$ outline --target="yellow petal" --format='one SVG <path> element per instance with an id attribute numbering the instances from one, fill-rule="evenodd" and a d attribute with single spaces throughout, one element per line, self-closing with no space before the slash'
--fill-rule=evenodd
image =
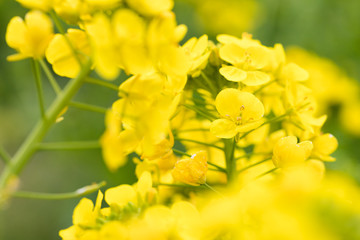
<path id="1" fill-rule="evenodd" d="M 138 181 L 137 186 L 136 184 L 137 191 L 141 196 L 144 200 L 145 198 L 145 196 L 152 187 L 152 177 L 150 173 L 151 172 L 146 171 L 145 173 L 144 171 Z"/>
<path id="2" fill-rule="evenodd" d="M 233 65 L 235 65 L 244 62 L 245 58 L 246 58 L 245 53 L 246 52 L 245 49 L 235 44 L 227 44 L 219 48 L 219 54 L 221 59 Z"/>
<path id="3" fill-rule="evenodd" d="M 230 138 L 234 137 L 237 133 L 236 129 L 236 125 L 233 121 L 226 119 L 217 119 L 211 123 L 210 130 L 211 133 L 216 136 L 220 138 Z"/>
<path id="4" fill-rule="evenodd" d="M 224 66 L 219 69 L 220 74 L 224 76 L 227 80 L 235 82 L 240 82 L 246 79 L 247 77 L 247 72 L 244 71 L 239 68 L 232 66 Z"/>
<path id="5" fill-rule="evenodd" d="M 217 96 L 215 102 L 216 108 L 222 117 L 229 117 L 235 120 L 237 116 L 239 116 L 241 111 L 240 107 L 241 108 L 243 104 L 239 95 L 241 95 L 241 91 L 238 90 L 233 88 L 229 88 L 222 90 Z"/>
<path id="6" fill-rule="evenodd" d="M 8 45 L 12 48 L 18 49 L 22 45 L 26 44 L 26 38 L 25 36 L 27 31 L 26 28 L 24 21 L 19 17 L 13 17 L 10 21 L 7 28 L 6 35 L 6 41 Z"/>
<path id="7" fill-rule="evenodd" d="M 85 225 L 89 224 L 93 222 L 94 218 L 93 210 L 94 206 L 93 202 L 90 199 L 84 198 L 82 199 L 81 199 L 79 203 L 75 208 L 73 214 L 73 224 L 76 225 L 81 224 Z"/>
<path id="8" fill-rule="evenodd" d="M 308 72 L 294 63 L 287 63 L 283 68 L 281 72 L 280 78 L 282 79 L 286 79 L 294 81 L 303 81 L 307 80 L 309 76 Z"/>
<path id="9" fill-rule="evenodd" d="M 111 188 L 105 191 L 105 201 L 110 205 L 116 205 L 120 207 L 124 207 L 125 206 L 130 202 L 134 204 L 137 204 L 137 194 L 133 187 L 129 185 L 124 184 L 117 187 Z"/>
<path id="10" fill-rule="evenodd" d="M 327 133 L 328 134 L 323 134 L 317 137 L 313 140 L 314 147 L 314 151 L 318 152 L 325 155 L 329 155 L 333 153 L 337 148 L 338 146 L 338 142 L 336 138 L 331 134 Z"/>
<path id="11" fill-rule="evenodd" d="M 297 145 L 297 138 L 294 136 L 288 136 L 280 139 L 275 145 L 273 151 L 273 162 L 276 167 L 288 167 L 304 163 L 312 149 L 312 144 L 310 141 L 306 141 Z"/>
<path id="12" fill-rule="evenodd" d="M 269 75 L 263 72 L 259 71 L 246 71 L 247 75 L 245 79 L 242 82 L 247 85 L 250 86 L 258 86 L 266 83 L 270 81 L 270 79 L 271 79 Z"/>

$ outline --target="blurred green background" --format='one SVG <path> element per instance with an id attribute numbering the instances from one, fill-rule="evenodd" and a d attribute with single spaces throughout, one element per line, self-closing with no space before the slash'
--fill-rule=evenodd
<path id="1" fill-rule="evenodd" d="M 240 37 L 243 31 L 249 32 L 266 45 L 281 43 L 285 46 L 296 45 L 330 59 L 340 66 L 348 76 L 360 80 L 360 1 L 356 0 L 339 1 L 335 0 L 187 0 L 177 0 L 174 8 L 178 22 L 188 25 L 187 39 L 193 36 L 200 36 L 206 32 L 213 41 L 218 33 L 229 33 Z M 12 63 L 6 62 L 6 56 L 15 52 L 5 44 L 5 33 L 7 24 L 12 17 L 17 15 L 23 17 L 27 11 L 16 2 L 11 0 L 1 0 L 0 6 L 0 142 L 12 155 L 38 120 L 39 114 L 35 85 L 31 71 L 29 59 Z M 123 183 L 135 182 L 134 167 L 131 163 L 114 173 L 110 173 L 103 163 L 100 150 L 83 151 L 66 151 L 40 152 L 34 155 L 20 176 L 21 182 L 20 189 L 41 192 L 69 192 L 94 182 L 107 181 L 107 188 Z M 71 225 L 72 212 L 79 199 L 55 201 L 20 199 L 12 199 L 0 214 L 0 240 L 41 239 L 59 239 L 58 231 Z M 70 108 L 65 115 L 65 120 L 55 125 L 44 141 L 70 141 L 98 139 L 104 129 L 104 115 Z M 351 175 L 360 183 L 360 138 L 343 131 L 336 115 L 336 105 L 325 127 L 325 132 L 331 132 L 339 139 L 340 145 L 338 151 L 334 154 L 338 159 L 336 163 L 328 164 L 328 168 L 337 171 L 341 171 Z M 74 99 L 108 108 L 117 97 L 116 92 L 86 84 Z M 50 86 L 44 80 L 45 98 L 49 104 L 54 95 Z M 69 80 L 59 79 L 60 84 L 63 85 Z M 123 74 L 115 84 L 119 84 Z M 0 161 L 0 171 L 4 168 Z M 96 194 L 92 194 L 89 198 L 94 198 Z"/>

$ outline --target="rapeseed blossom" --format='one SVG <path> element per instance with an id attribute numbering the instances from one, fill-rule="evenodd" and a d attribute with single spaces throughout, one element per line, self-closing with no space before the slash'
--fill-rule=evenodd
<path id="1" fill-rule="evenodd" d="M 7 28 L 6 37 L 6 41 L 8 45 L 18 51 L 18 53 L 7 57 L 9 61 L 15 61 L 20 60 L 25 58 L 29 58 L 40 59 L 45 55 L 45 51 L 50 41 L 53 37 L 53 25 L 49 17 L 45 14 L 39 11 L 34 10 L 27 13 L 24 20 L 19 17 L 15 17 L 11 19 Z"/>
<path id="2" fill-rule="evenodd" d="M 215 102 L 217 110 L 222 118 L 212 122 L 210 130 L 215 136 L 225 138 L 232 138 L 238 133 L 246 132 L 251 130 L 259 126 L 262 122 L 262 118 L 264 114 L 264 109 L 263 105 L 253 94 L 246 92 L 242 92 L 236 89 L 229 88 L 221 91 L 217 96 Z"/>

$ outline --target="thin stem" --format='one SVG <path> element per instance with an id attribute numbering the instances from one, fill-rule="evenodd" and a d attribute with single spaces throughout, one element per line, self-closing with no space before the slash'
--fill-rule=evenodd
<path id="1" fill-rule="evenodd" d="M 118 92 L 119 91 L 119 87 L 118 87 L 114 84 L 107 82 L 104 81 L 99 79 L 89 77 L 85 79 L 85 82 L 92 84 L 98 85 L 101 86 L 114 90 Z"/>
<path id="2" fill-rule="evenodd" d="M 267 152 L 266 154 L 266 152 L 262 152 L 256 153 L 257 152 L 253 153 L 255 152 L 251 152 L 246 154 L 245 154 L 239 157 L 236 157 L 235 160 L 238 160 L 243 158 L 247 158 L 252 156 L 261 155 L 268 155 L 272 154 L 271 152 Z"/>
<path id="3" fill-rule="evenodd" d="M 5 188 L 8 180 L 13 176 L 18 174 L 26 164 L 32 155 L 37 149 L 38 144 L 40 143 L 50 128 L 55 122 L 59 114 L 69 102 L 73 96 L 77 93 L 83 82 L 85 77 L 87 76 L 90 71 L 91 62 L 89 61 L 82 69 L 80 73 L 76 78 L 72 79 L 60 93 L 53 102 L 50 106 L 46 113 L 46 120 L 40 120 L 34 127 L 31 132 L 15 154 L 11 162 L 11 164 L 7 165 L 3 172 L 0 176 L 0 192 Z"/>
<path id="4" fill-rule="evenodd" d="M 213 163 L 209 162 L 207 162 L 208 164 L 212 166 L 218 168 L 216 169 L 222 172 L 226 173 L 228 171 L 226 169 L 219 166 Z"/>
<path id="5" fill-rule="evenodd" d="M 217 194 L 222 197 L 224 197 L 224 195 L 219 192 L 205 182 L 203 185 L 207 187 L 209 189 Z"/>
<path id="6" fill-rule="evenodd" d="M 55 142 L 39 143 L 37 147 L 38 150 L 76 150 L 93 149 L 97 149 L 101 147 L 98 141 L 78 141 L 74 142 Z"/>
<path id="7" fill-rule="evenodd" d="M 223 150 L 223 148 L 213 144 L 209 143 L 201 142 L 196 140 L 190 139 L 176 138 L 174 139 L 181 142 L 182 141 L 183 141 L 196 143 L 202 145 L 211 147 L 216 148 L 222 150 Z"/>
<path id="8" fill-rule="evenodd" d="M 3 159 L 6 164 L 9 164 L 11 160 L 11 157 L 8 153 L 3 147 L 3 146 L 0 145 L 0 157 Z"/>
<path id="9" fill-rule="evenodd" d="M 32 63 L 32 67 L 34 78 L 35 79 L 38 96 L 39 106 L 42 118 L 45 119 L 45 109 L 43 96 L 43 92 L 41 79 L 39 66 L 38 62 L 32 59 L 31 61 Z"/>
<path id="10" fill-rule="evenodd" d="M 274 168 L 272 169 L 271 169 L 263 173 L 256 177 L 256 179 L 260 178 L 264 176 L 277 170 L 279 168 Z"/>
<path id="11" fill-rule="evenodd" d="M 86 186 L 77 190 L 73 192 L 65 193 L 41 193 L 33 192 L 19 191 L 12 194 L 13 197 L 24 198 L 36 199 L 49 200 L 59 200 L 77 198 L 82 197 L 97 191 L 106 185 L 106 181 L 105 183 L 104 181 L 99 183 Z"/>
<path id="12" fill-rule="evenodd" d="M 204 72 L 200 71 L 202 72 L 200 73 L 203 79 L 205 80 L 213 94 L 213 96 L 216 96 L 217 92 L 217 90 L 214 85 L 213 83 Z"/>
<path id="13" fill-rule="evenodd" d="M 174 153 L 178 153 L 178 154 L 190 157 L 193 155 L 187 153 L 180 150 L 174 149 L 175 148 L 172 149 Z"/>
<path id="14" fill-rule="evenodd" d="M 209 129 L 199 128 L 195 128 L 193 129 L 188 129 L 178 130 L 177 133 L 189 132 L 204 131 L 209 131 Z"/>
<path id="15" fill-rule="evenodd" d="M 153 185 L 155 186 L 153 187 L 162 186 L 177 187 L 190 188 L 203 188 L 203 186 L 202 185 L 198 186 L 191 185 L 185 184 L 175 184 L 161 183 L 157 183 Z"/>
<path id="16" fill-rule="evenodd" d="M 185 107 L 191 110 L 192 110 L 205 118 L 211 121 L 215 120 L 217 118 L 213 116 L 208 113 L 203 111 L 196 107 L 188 104 L 181 104 Z"/>
<path id="17" fill-rule="evenodd" d="M 290 114 L 293 111 L 289 111 L 284 114 L 273 118 L 266 121 L 256 128 L 249 131 L 245 133 L 241 136 L 240 136 L 238 140 L 240 140 L 246 137 L 247 135 L 261 127 L 267 124 L 276 122 L 281 120 Z"/>
<path id="18" fill-rule="evenodd" d="M 226 171 L 228 183 L 235 179 L 236 173 L 236 161 L 234 160 L 234 156 L 236 145 L 235 137 L 231 139 L 224 139 L 224 147 L 225 145 L 224 151 L 226 162 Z"/>
<path id="19" fill-rule="evenodd" d="M 260 88 L 253 92 L 254 95 L 258 93 L 265 88 L 277 81 L 276 79 L 271 81 L 270 81 L 267 83 L 261 86 Z"/>
<path id="20" fill-rule="evenodd" d="M 75 107 L 84 110 L 94 112 L 105 114 L 107 111 L 107 109 L 102 107 L 92 105 L 78 102 L 72 101 L 69 104 L 69 106 Z"/>
<path id="21" fill-rule="evenodd" d="M 59 94 L 61 91 L 61 89 L 52 73 L 48 66 L 43 59 L 39 59 L 38 62 L 39 60 L 40 65 L 45 73 L 50 83 L 56 94 Z"/>
<path id="22" fill-rule="evenodd" d="M 256 166 L 265 162 L 271 160 L 271 158 L 267 159 L 265 159 L 255 163 L 247 166 L 237 171 L 237 173 L 240 173 L 246 170 Z"/>

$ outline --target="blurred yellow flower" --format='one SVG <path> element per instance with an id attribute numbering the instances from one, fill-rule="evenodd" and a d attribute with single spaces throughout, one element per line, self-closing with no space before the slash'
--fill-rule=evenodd
<path id="1" fill-rule="evenodd" d="M 331 134 L 327 133 L 328 134 L 323 134 L 316 137 L 312 140 L 314 148 L 313 147 L 312 156 L 320 160 L 325 161 L 335 161 L 334 157 L 328 156 L 331 154 L 336 150 L 338 146 L 338 142 L 336 138 Z"/>
<path id="2" fill-rule="evenodd" d="M 49 11 L 51 9 L 53 0 L 15 0 L 25 7 L 31 9 L 36 9 L 44 11 Z"/>
<path id="3" fill-rule="evenodd" d="M 289 167 L 298 165 L 305 162 L 309 158 L 313 148 L 313 145 L 311 141 L 304 141 L 297 144 L 297 138 L 294 136 L 288 136 L 282 138 L 278 140 L 274 147 L 273 152 L 273 157 L 272 159 L 275 166 L 279 168 Z"/>
<path id="4" fill-rule="evenodd" d="M 173 0 L 126 0 L 126 3 L 133 9 L 142 14 L 146 16 L 153 16 L 161 14 L 162 12 L 169 11 L 173 8 L 174 3 Z"/>
<path id="5" fill-rule="evenodd" d="M 174 168 L 172 171 L 172 174 L 174 178 L 174 180 L 191 185 L 197 186 L 206 182 L 206 175 L 208 167 L 207 166 L 207 154 L 205 151 L 201 151 L 192 155 L 191 158 L 187 158 L 177 161 Z"/>
<path id="6" fill-rule="evenodd" d="M 54 72 L 60 76 L 72 78 L 76 77 L 81 70 L 81 66 L 78 60 L 80 60 L 83 65 L 91 54 L 90 44 L 88 40 L 87 35 L 84 31 L 76 29 L 68 29 L 66 36 L 70 42 L 72 46 L 68 46 L 70 45 L 62 34 L 56 34 L 50 43 L 46 51 L 46 57 L 49 63 L 51 63 L 53 68 Z"/>
<path id="7" fill-rule="evenodd" d="M 6 33 L 6 41 L 9 46 L 17 50 L 18 54 L 8 56 L 7 61 L 15 61 L 27 58 L 41 59 L 45 55 L 45 51 L 50 41 L 53 37 L 53 25 L 49 17 L 45 14 L 39 11 L 33 10 L 26 14 L 25 21 L 19 17 L 15 17 L 11 19 L 8 25 Z"/>

